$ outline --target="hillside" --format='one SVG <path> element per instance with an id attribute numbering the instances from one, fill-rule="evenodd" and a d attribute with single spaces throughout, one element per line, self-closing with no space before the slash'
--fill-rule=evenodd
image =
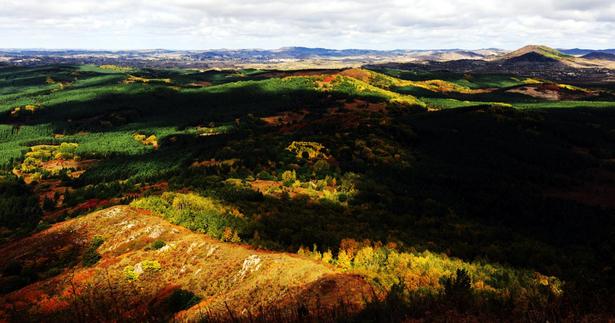
<path id="1" fill-rule="evenodd" d="M 248 68 L 256 66 L 280 69 L 298 69 L 302 66 L 309 66 L 313 68 L 341 68 L 353 66 L 359 67 L 366 63 L 389 61 L 430 60 L 481 59 L 501 53 L 499 49 L 466 50 L 460 49 L 420 50 L 402 50 L 336 49 L 297 47 L 284 47 L 276 49 L 223 49 L 201 50 L 119 50 L 115 51 L 105 50 L 46 50 L 26 49 L 20 50 L 0 49 L 0 65 L 5 61 L 17 65 L 43 65 L 52 63 L 73 64 L 126 65 L 143 67 L 172 68 L 182 67 L 207 69 L 214 68 Z"/>
<path id="2" fill-rule="evenodd" d="M 343 273 L 316 261 L 288 254 L 254 250 L 242 245 L 226 244 L 171 224 L 142 210 L 121 206 L 117 206 L 61 223 L 25 239 L 1 246 L 0 268 L 10 268 L 16 272 L 21 271 L 21 276 L 2 276 L 3 291 L 18 286 L 26 271 L 41 278 L 23 288 L 1 296 L 0 320 L 24 318 L 31 320 L 76 315 L 72 318 L 107 321 L 127 318 L 140 321 L 156 315 L 194 320 L 205 314 L 215 317 L 227 315 L 228 307 L 241 316 L 250 311 L 254 316 L 264 315 L 263 310 L 287 310 L 298 304 L 304 304 L 311 310 L 331 308 L 341 301 L 358 308 L 371 296 L 369 285 L 358 276 Z M 93 257 L 86 251 L 96 238 L 104 241 L 95 249 L 100 258 L 95 264 L 83 265 Z M 190 295 L 184 304 L 170 304 L 179 293 Z M 165 245 L 155 248 L 151 247 L 154 241 L 161 241 Z M 79 313 L 67 314 L 72 308 L 79 308 Z"/>
<path id="3" fill-rule="evenodd" d="M 532 59 L 536 60 L 539 57 L 544 57 L 546 61 L 547 59 L 554 60 L 564 60 L 571 57 L 568 55 L 566 55 L 552 48 L 546 46 L 538 45 L 528 45 L 512 52 L 507 54 L 503 55 L 502 59 L 513 60 L 519 60 L 522 58 Z"/>
<path id="4" fill-rule="evenodd" d="M 559 49 L 559 51 L 565 54 L 570 55 L 581 56 L 594 52 L 607 53 L 611 54 L 615 54 L 615 49 L 603 49 L 599 50 L 597 49 L 586 49 L 574 48 L 572 49 Z"/>
<path id="5" fill-rule="evenodd" d="M 600 60 L 615 61 L 615 54 L 608 53 L 602 52 L 590 52 L 590 53 L 583 55 L 582 58 L 593 60 Z"/>
<path id="6" fill-rule="evenodd" d="M 547 46 L 530 45 L 508 53 L 496 52 L 492 55 L 488 55 L 481 59 L 468 59 L 416 62 L 390 62 L 367 65 L 373 69 L 385 68 L 411 70 L 428 74 L 446 71 L 459 74 L 469 73 L 474 74 L 490 74 L 499 75 L 504 74 L 515 75 L 519 77 L 542 79 L 564 83 L 604 83 L 612 82 L 614 66 L 611 61 L 587 59 L 563 53 Z"/>
<path id="7" fill-rule="evenodd" d="M 519 63 L 554 63 L 559 62 L 559 58 L 554 57 L 541 54 L 537 52 L 528 52 L 528 53 L 517 56 L 512 57 L 507 59 L 506 62 L 514 64 Z"/>
<path id="8" fill-rule="evenodd" d="M 0 308 L 9 321 L 83 321 L 86 316 L 109 321 L 125 316 L 137 321 L 195 318 L 199 315 L 215 321 L 263 319 L 297 321 L 299 315 L 313 321 L 507 321 L 592 321 L 612 317 L 615 292 L 613 281 L 614 214 L 615 92 L 609 80 L 581 83 L 560 64 L 472 60 L 455 62 L 463 72 L 451 72 L 442 62 L 408 65 L 387 64 L 358 68 L 304 70 L 143 68 L 113 65 L 57 65 L 0 67 L 0 287 Z M 536 66 L 553 66 L 539 71 L 558 78 L 467 71 L 468 66 L 533 71 Z M 552 59 L 530 51 L 523 54 Z"/>

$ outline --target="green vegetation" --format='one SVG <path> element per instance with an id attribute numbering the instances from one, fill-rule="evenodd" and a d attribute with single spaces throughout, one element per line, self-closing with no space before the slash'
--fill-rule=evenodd
<path id="1" fill-rule="evenodd" d="M 330 250 L 320 253 L 315 247 L 311 250 L 300 248 L 298 254 L 331 264 L 345 271 L 365 276 L 385 290 L 390 290 L 395 286 L 401 287 L 406 291 L 427 295 L 437 295 L 443 293 L 449 296 L 460 298 L 474 294 L 500 303 L 513 302 L 518 310 L 528 302 L 545 303 L 549 298 L 558 297 L 563 293 L 562 282 L 555 277 L 548 277 L 535 272 L 524 270 L 516 270 L 497 265 L 480 262 L 469 263 L 442 255 L 429 252 L 400 252 L 390 246 L 384 246 L 379 243 L 374 244 L 366 241 L 360 243 L 352 239 L 342 240 L 337 256 L 333 258 Z"/>
<path id="2" fill-rule="evenodd" d="M 611 101 L 553 101 L 549 102 L 536 102 L 520 103 L 514 104 L 515 108 L 520 109 L 572 109 L 587 108 L 591 109 L 598 108 L 611 108 L 615 107 L 615 102 Z"/>
<path id="3" fill-rule="evenodd" d="M 498 105 L 503 106 L 512 106 L 506 103 L 490 102 L 470 101 L 462 101 L 453 99 L 443 98 L 421 98 L 422 101 L 426 103 L 428 107 L 440 110 L 449 109 L 478 106 Z"/>
<path id="4" fill-rule="evenodd" d="M 162 268 L 159 262 L 154 260 L 144 260 L 133 266 L 126 266 L 124 269 L 124 276 L 126 280 L 131 281 L 135 281 L 139 279 L 143 275 L 150 275 L 159 271 L 163 269 Z"/>
<path id="5" fill-rule="evenodd" d="M 172 293 L 167 302 L 169 307 L 169 312 L 174 313 L 187 309 L 199 303 L 200 299 L 201 298 L 189 291 L 178 289 Z"/>
<path id="6" fill-rule="evenodd" d="M 245 224 L 241 214 L 237 213 L 237 211 L 226 208 L 210 198 L 206 198 L 193 194 L 183 194 L 166 192 L 160 196 L 155 196 L 149 197 L 132 202 L 130 206 L 151 210 L 161 215 L 170 222 L 184 226 L 192 230 L 206 233 L 216 238 L 220 239 L 227 238 L 228 234 L 227 227 L 231 232 L 229 242 L 232 237 L 236 236 L 244 230 Z"/>
<path id="7" fill-rule="evenodd" d="M 97 250 L 104 242 L 103 238 L 99 236 L 95 236 L 90 242 L 84 253 L 82 261 L 83 265 L 87 267 L 90 267 L 97 263 L 101 258 L 101 256 Z"/>
<path id="8" fill-rule="evenodd" d="M 428 72 L 412 71 L 387 68 L 376 69 L 377 72 L 403 80 L 416 81 L 440 80 L 452 83 L 471 89 L 498 88 L 508 88 L 521 85 L 534 83 L 539 81 L 529 78 L 522 78 L 509 75 L 495 74 L 459 74 L 448 72 Z"/>
<path id="9" fill-rule="evenodd" d="M 0 227 L 12 229 L 20 228 L 29 229 L 33 229 L 41 219 L 42 213 L 37 200 L 30 187 L 16 180 L 4 178 L 0 180 L 0 210 Z"/>
<path id="10" fill-rule="evenodd" d="M 166 246 L 166 243 L 164 241 L 160 240 L 156 240 L 150 244 L 150 249 L 154 250 L 158 250 Z"/>
<path id="11" fill-rule="evenodd" d="M 319 157 L 322 153 L 325 147 L 319 143 L 313 142 L 299 142 L 293 141 L 286 149 L 290 151 L 295 154 L 297 158 L 313 159 Z"/>
<path id="12" fill-rule="evenodd" d="M 299 252 L 345 272 L 361 275 L 397 300 L 386 299 L 377 306 L 395 305 L 422 319 L 427 311 L 445 312 L 465 304 L 468 311 L 492 308 L 489 319 L 497 320 L 521 313 L 531 303 L 548 319 L 610 313 L 615 295 L 613 280 L 613 257 L 615 221 L 613 201 L 615 146 L 615 96 L 609 84 L 562 84 L 507 75 L 462 74 L 378 68 L 311 73 L 251 70 L 228 71 L 162 70 L 106 66 L 0 67 L 0 222 L 2 239 L 11 239 L 62 220 L 115 204 L 126 204 L 155 213 L 166 220 L 226 242 L 249 244 L 259 249 Z M 127 264 L 120 280 L 137 281 L 143 273 L 162 271 L 161 264 L 153 260 Z M 61 271 L 65 264 L 79 258 L 78 251 L 45 271 L 39 268 L 15 287 Z M 94 239 L 86 248 L 81 264 L 92 267 L 101 258 L 96 250 L 103 241 Z M 179 292 L 171 307 L 176 312 L 195 304 L 199 296 Z M 163 249 L 164 240 L 148 241 L 138 251 Z"/>
<path id="13" fill-rule="evenodd" d="M 325 87 L 325 91 L 330 91 L 348 96 L 355 97 L 364 98 L 371 101 L 378 101 L 385 100 L 388 104 L 401 106 L 404 107 L 424 107 L 424 104 L 415 97 L 390 91 L 370 84 L 354 78 L 343 76 L 337 76 L 332 82 L 330 87 Z"/>
<path id="14" fill-rule="evenodd" d="M 509 56 L 515 57 L 517 55 L 522 55 L 530 52 L 534 52 L 546 57 L 559 60 L 564 59 L 570 57 L 570 56 L 562 53 L 555 49 L 551 48 L 547 46 L 537 45 L 531 45 L 522 48 L 516 51 L 509 54 Z"/>

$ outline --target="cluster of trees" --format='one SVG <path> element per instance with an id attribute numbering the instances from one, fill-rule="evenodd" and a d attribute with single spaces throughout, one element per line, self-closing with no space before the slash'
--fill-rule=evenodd
<path id="1" fill-rule="evenodd" d="M 398 245 L 394 243 L 373 242 L 369 240 L 359 241 L 352 239 L 343 239 L 335 252 L 330 249 L 320 252 L 315 244 L 311 249 L 303 247 L 299 248 L 298 254 L 336 266 L 345 271 L 362 274 L 388 290 L 397 284 L 403 284 L 405 288 L 411 291 L 430 289 L 433 293 L 457 287 L 457 281 L 450 278 L 461 270 L 471 283 L 468 287 L 483 293 L 492 293 L 503 297 L 510 293 L 520 297 L 524 297 L 535 294 L 528 290 L 534 288 L 536 293 L 544 298 L 562 296 L 562 283 L 558 278 L 546 276 L 533 271 L 513 269 L 514 268 L 478 261 L 468 262 L 442 254 L 433 253 L 428 251 L 400 251 Z"/>
<path id="2" fill-rule="evenodd" d="M 236 209 L 232 209 L 224 206 L 212 199 L 193 194 L 186 194 L 165 192 L 160 196 L 151 196 L 133 201 L 130 205 L 136 207 L 153 211 L 162 216 L 170 222 L 176 224 L 181 225 L 195 231 L 206 233 L 211 236 L 223 241 L 240 242 L 240 234 L 245 234 L 248 227 L 243 215 Z"/>
<path id="3" fill-rule="evenodd" d="M 23 228 L 24 229 L 32 229 L 38 224 L 41 218 L 42 214 L 38 201 L 31 188 L 20 181 L 8 178 L 0 178 L 0 227 L 5 227 L 11 229 Z"/>
<path id="4" fill-rule="evenodd" d="M 41 167 L 43 162 L 51 160 L 59 160 L 80 159 L 75 153 L 79 144 L 75 143 L 63 142 L 58 145 L 39 145 L 30 147 L 30 151 L 25 154 L 25 158 L 20 167 L 20 170 L 25 173 L 41 172 Z"/>
<path id="5" fill-rule="evenodd" d="M 487 259 L 566 278 L 567 295 L 582 295 L 588 299 L 613 299 L 612 254 L 614 222 L 612 209 L 543 196 L 547 190 L 579 186 L 596 169 L 613 170 L 608 161 L 615 156 L 612 126 L 615 114 L 607 109 L 518 111 L 509 107 L 475 106 L 478 99 L 518 102 L 518 97 L 500 93 L 480 95 L 465 93 L 449 94 L 397 87 L 405 83 L 371 72 L 368 79 L 337 76 L 328 88 L 320 88 L 318 77 L 269 78 L 260 80 L 249 71 L 196 73 L 152 70 L 134 72 L 143 79 L 172 79 L 176 86 L 206 79 L 217 86 L 173 88 L 165 85 L 120 84 L 121 72 L 80 69 L 80 74 L 71 77 L 76 68 L 65 68 L 7 72 L 6 79 L 35 73 L 32 86 L 13 90 L 6 88 L 0 96 L 0 110 L 8 115 L 14 106 L 43 105 L 20 127 L 0 124 L 0 163 L 9 171 L 31 145 L 53 142 L 53 133 L 64 133 L 62 140 L 80 143 L 76 148 L 58 143 L 62 159 L 73 155 L 100 160 L 78 179 L 60 178 L 73 188 L 64 200 L 67 207 L 92 199 L 108 199 L 139 190 L 139 185 L 168 180 L 171 191 L 189 188 L 200 195 L 187 196 L 171 193 L 134 202 L 137 206 L 152 209 L 170 220 L 226 241 L 246 241 L 262 247 L 289 250 L 314 243 L 323 247 L 322 260 L 352 270 L 373 272 L 392 289 L 398 281 L 385 265 L 391 258 L 416 264 L 426 257 L 364 245 L 353 252 L 337 247 L 343 238 L 395 241 L 424 250 L 443 252 L 467 259 Z M 1 184 L 0 217 L 3 226 L 35 225 L 40 216 L 35 197 L 22 183 Z M 507 77 L 428 74 L 388 70 L 384 72 L 416 81 L 440 79 L 448 82 L 425 82 L 439 88 L 503 86 L 524 81 Z M 321 190 L 335 187 L 338 204 L 303 196 L 263 196 L 248 184 L 255 179 L 281 181 L 287 189 Z M 432 113 L 414 113 L 413 109 L 394 109 L 397 99 L 404 108 L 414 99 L 402 93 L 418 93 L 445 107 L 471 106 Z M 441 270 L 434 277 L 453 277 L 446 283 L 435 278 L 428 281 L 454 295 L 468 283 L 465 275 L 455 271 L 461 264 Z M 278 127 L 263 124 L 259 118 L 302 109 L 309 111 L 302 120 Z M 343 105 L 356 99 L 389 104 L 386 112 L 359 108 L 344 112 Z M 44 80 L 48 74 L 55 80 L 78 77 L 71 88 L 51 93 Z M 39 164 L 39 160 L 56 157 L 57 151 L 33 150 L 24 162 L 26 170 Z M 478 277 L 474 268 L 465 268 L 473 286 L 481 282 L 496 289 L 501 288 Z M 142 145 L 148 137 L 132 138 L 134 133 L 155 135 L 160 149 Z M 574 106 L 587 103 L 537 103 L 539 107 Z M 205 167 L 191 167 L 192 163 L 213 160 L 222 161 Z M 585 147 L 588 153 L 578 154 L 569 147 Z M 417 268 L 400 266 L 412 274 Z M 595 289 L 601 297 L 590 298 Z"/>
<path id="6" fill-rule="evenodd" d="M 297 158 L 309 159 L 324 158 L 325 148 L 323 145 L 317 142 L 293 141 L 286 149 L 290 151 L 295 154 Z"/>

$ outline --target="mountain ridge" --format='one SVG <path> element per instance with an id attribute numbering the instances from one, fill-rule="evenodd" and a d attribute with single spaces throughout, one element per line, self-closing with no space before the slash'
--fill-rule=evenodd
<path id="1" fill-rule="evenodd" d="M 582 56 L 582 58 L 593 60 L 602 60 L 615 61 L 615 54 L 613 54 L 605 52 L 592 52 Z"/>
<path id="2" fill-rule="evenodd" d="M 561 60 L 565 59 L 570 58 L 570 56 L 550 47 L 542 45 L 528 45 L 523 47 L 504 55 L 502 59 L 512 59 L 516 58 L 521 57 L 528 54 L 534 54 L 534 58 L 538 57 L 535 55 L 543 56 L 555 60 Z"/>

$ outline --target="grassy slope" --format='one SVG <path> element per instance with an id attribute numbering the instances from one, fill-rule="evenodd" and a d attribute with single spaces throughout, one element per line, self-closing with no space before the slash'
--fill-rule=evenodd
<path id="1" fill-rule="evenodd" d="M 529 45 L 512 52 L 503 56 L 506 58 L 512 58 L 524 55 L 530 53 L 536 53 L 546 57 L 558 60 L 562 60 L 573 57 L 572 56 L 564 54 L 555 49 L 542 45 Z"/>
<path id="2" fill-rule="evenodd" d="M 574 181 L 573 168 L 608 165 L 610 133 L 600 118 L 611 116 L 607 113 L 555 110 L 549 113 L 532 110 L 571 107 L 612 107 L 612 102 L 586 101 L 549 102 L 496 94 L 485 95 L 473 90 L 496 86 L 506 87 L 534 82 L 502 76 L 445 76 L 423 75 L 417 80 L 402 80 L 371 71 L 351 70 L 334 77 L 323 87 L 326 76 L 296 76 L 284 78 L 258 79 L 259 72 L 221 73 L 174 71 L 130 71 L 142 78 L 173 80 L 171 84 L 122 83 L 128 73 L 89 67 L 65 67 L 29 70 L 3 70 L 5 90 L 0 98 L 0 110 L 7 111 L 26 104 L 38 104 L 41 108 L 23 119 L 24 124 L 16 130 L 5 114 L 0 130 L 1 163 L 20 157 L 32 141 L 51 140 L 54 133 L 66 132 L 61 140 L 79 142 L 78 153 L 105 159 L 85 174 L 83 184 L 94 184 L 131 178 L 146 181 L 158 180 L 160 176 L 180 176 L 179 183 L 215 189 L 215 180 L 245 176 L 245 169 L 187 170 L 185 166 L 194 159 L 246 159 L 245 167 L 255 170 L 264 168 L 277 176 L 298 161 L 279 159 L 289 141 L 296 139 L 316 140 L 326 144 L 336 158 L 350 155 L 351 161 L 342 161 L 342 169 L 357 171 L 365 182 L 359 190 L 365 203 L 346 208 L 296 200 L 237 201 L 237 205 L 250 209 L 252 217 L 270 229 L 261 231 L 278 244 L 309 244 L 318 239 L 330 247 L 346 236 L 386 238 L 392 233 L 421 250 L 435 248 L 472 259 L 483 257 L 509 261 L 533 268 L 538 265 L 550 272 L 568 272 L 567 263 L 581 256 L 560 257 L 559 237 L 541 236 L 544 224 L 519 231 L 509 223 L 527 225 L 531 214 L 520 205 L 506 205 L 505 194 L 520 194 L 511 197 L 511 201 L 533 199 L 530 211 L 541 208 L 549 217 L 561 212 L 555 202 L 540 200 L 541 190 L 547 181 L 563 187 Z M 414 115 L 404 110 L 391 120 L 378 113 L 351 111 L 343 116 L 361 116 L 357 127 L 340 130 L 342 115 L 331 118 L 324 111 L 333 101 L 329 97 L 339 100 L 357 100 L 435 107 L 439 109 L 491 105 L 497 98 L 529 111 L 469 109 Z M 240 116 L 242 125 L 256 118 L 305 108 L 313 114 L 291 136 L 281 136 L 274 127 L 246 126 L 243 133 L 205 139 L 195 138 L 196 126 L 210 122 L 232 124 Z M 108 254 L 106 242 L 101 248 L 104 257 L 135 262 L 153 253 L 135 250 Z M 159 150 L 140 144 L 131 137 L 134 132 L 155 134 L 162 144 Z M 569 152 L 571 145 L 586 147 L 596 156 L 584 157 Z M 594 232 L 602 217 L 572 235 L 581 240 L 585 232 Z M 181 278 L 176 264 L 170 262 L 169 276 L 154 284 Z M 451 273 L 451 269 L 464 263 L 447 264 L 446 270 L 427 279 L 433 282 Z M 570 230 L 573 220 L 549 220 L 560 230 Z M 602 261 L 600 253 L 593 254 L 581 249 L 588 264 Z M 222 277 L 211 284 L 225 287 L 229 278 L 216 271 L 211 277 Z M 486 218 L 485 225 L 465 220 L 465 213 Z M 605 212 L 580 206 L 576 214 L 605 214 Z M 106 229 L 92 222 L 88 237 Z M 126 263 L 112 264 L 119 280 Z M 484 214 L 490 207 L 499 210 L 496 220 Z M 68 85 L 47 84 L 47 74 L 54 80 L 65 80 Z M 212 81 L 213 86 L 190 86 L 193 81 Z M 244 252 L 237 258 L 223 260 L 238 264 L 248 255 Z M 430 95 L 417 99 L 406 88 Z M 268 291 L 274 294 L 284 289 L 281 285 Z M 135 110 L 136 114 L 116 115 L 120 112 Z M 588 118 L 581 124 L 574 123 L 579 117 Z M 284 272 L 266 274 L 282 278 Z M 266 158 L 271 167 L 260 165 Z M 467 201 L 459 201 L 459 195 L 467 196 Z M 502 164 L 508 168 L 502 177 Z M 46 289 L 58 281 L 50 280 Z"/>
<path id="3" fill-rule="evenodd" d="M 253 250 L 244 246 L 221 243 L 201 234 L 196 234 L 137 209 L 119 206 L 58 224 L 47 230 L 27 238 L 1 247 L 0 267 L 5 267 L 8 261 L 19 260 L 24 263 L 34 263 L 38 266 L 55 262 L 60 275 L 44 279 L 15 292 L 0 297 L 3 302 L 17 306 L 21 302 L 31 302 L 24 312 L 10 313 L 5 306 L 0 313 L 0 319 L 24 317 L 50 318 L 76 306 L 85 306 L 81 309 L 102 320 L 109 320 L 130 313 L 136 318 L 144 318 L 148 303 L 164 301 L 164 289 L 182 289 L 192 292 L 202 299 L 198 305 L 179 315 L 183 318 L 198 318 L 201 313 L 209 312 L 214 315 L 225 313 L 227 305 L 234 310 L 247 309 L 256 314 L 263 308 L 290 306 L 300 301 L 315 307 L 317 299 L 325 308 L 343 299 L 356 304 L 362 303 L 368 292 L 367 282 L 355 276 L 347 275 L 312 260 L 294 255 Z M 94 236 L 101 236 L 105 242 L 97 249 L 102 257 L 93 267 L 85 267 L 79 262 L 80 254 Z M 143 273 L 138 279 L 130 280 L 125 267 L 136 265 L 144 261 L 156 261 L 160 266 L 160 270 Z M 163 240 L 167 246 L 157 250 L 146 250 L 154 240 Z M 320 283 L 331 284 L 337 288 L 318 289 Z M 82 296 L 81 303 L 74 303 L 72 296 Z M 108 303 L 110 297 L 123 301 L 113 304 Z M 105 306 L 112 306 L 110 313 L 105 313 Z"/>
<path id="4" fill-rule="evenodd" d="M 300 303 L 313 312 L 334 307 L 343 302 L 357 310 L 361 310 L 381 286 L 371 286 L 368 281 L 381 279 L 386 275 L 373 267 L 378 254 L 369 247 L 360 249 L 348 267 L 335 258 L 337 265 L 328 265 L 319 253 L 302 252 L 302 256 L 284 253 L 255 250 L 244 245 L 222 243 L 205 235 L 191 232 L 182 227 L 170 224 L 149 211 L 125 206 L 116 206 L 75 219 L 63 222 L 27 238 L 3 245 L 0 251 L 5 256 L 0 261 L 0 269 L 18 263 L 22 271 L 21 276 L 4 276 L 4 282 L 17 283 L 30 275 L 32 280 L 27 286 L 0 297 L 6 306 L 0 309 L 0 319 L 69 317 L 110 320 L 123 316 L 142 319 L 153 313 L 167 317 L 173 316 L 183 320 L 196 320 L 204 314 L 215 317 L 228 315 L 229 308 L 238 316 L 266 314 L 273 309 L 285 311 L 296 309 Z M 403 277 L 413 290 L 427 299 L 438 293 L 442 279 L 454 274 L 456 269 L 465 268 L 474 278 L 473 288 L 487 298 L 497 296 L 507 298 L 507 293 L 543 293 L 541 285 L 555 283 L 554 279 L 532 272 L 514 271 L 509 268 L 483 263 L 469 263 L 443 255 L 426 252 L 411 254 L 389 251 L 385 262 L 390 273 Z M 171 312 L 165 308 L 170 292 L 184 289 L 201 299 L 185 311 L 177 313 Z M 94 249 L 101 258 L 85 265 L 88 245 L 96 239 L 103 242 Z M 153 241 L 164 241 L 164 246 L 158 249 L 151 248 Z M 155 264 L 154 270 L 142 269 L 145 263 Z"/>

